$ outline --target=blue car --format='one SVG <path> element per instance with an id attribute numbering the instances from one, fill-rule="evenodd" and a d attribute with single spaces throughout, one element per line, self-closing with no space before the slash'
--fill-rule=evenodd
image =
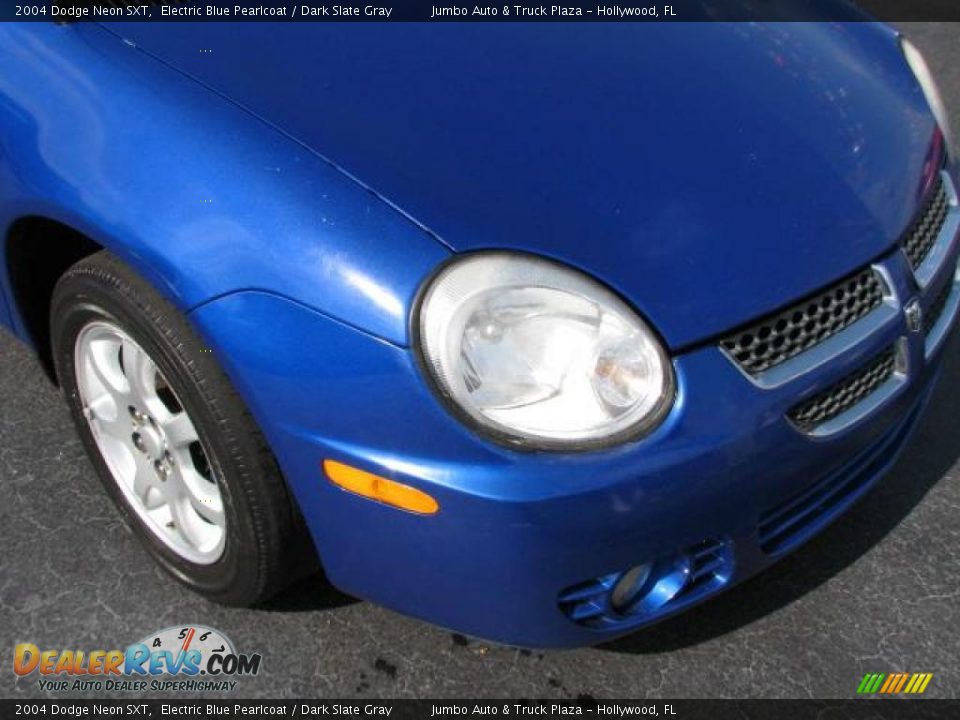
<path id="1" fill-rule="evenodd" d="M 958 178 L 944 108 L 921 54 L 883 24 L 814 24 L 160 24 L 29 23 L 0 25 L 0 318 L 35 354 L 65 397 L 94 467 L 119 510 L 158 564 L 185 586 L 221 604 L 255 605 L 317 567 L 343 591 L 463 633 L 522 646 L 567 647 L 599 643 L 688 609 L 764 569 L 812 537 L 862 497 L 893 463 L 932 392 L 960 302 Z"/>

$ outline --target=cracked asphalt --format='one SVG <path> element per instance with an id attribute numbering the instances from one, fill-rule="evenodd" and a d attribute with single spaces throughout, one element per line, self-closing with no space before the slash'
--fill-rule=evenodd
<path id="1" fill-rule="evenodd" d="M 156 569 L 114 511 L 84 455 L 58 392 L 48 384 L 29 352 L 0 331 L 0 615 L 0 696 L 42 697 L 35 677 L 18 680 L 9 668 L 14 643 L 28 641 L 50 648 L 104 649 L 122 647 L 159 628 L 188 623 L 208 624 L 225 632 L 242 651 L 264 654 L 262 675 L 242 682 L 235 697 L 401 698 L 516 697 L 560 698 L 851 697 L 865 672 L 934 672 L 927 696 L 960 697 L 960 563 L 960 422 L 960 340 L 955 336 L 948 347 L 945 372 L 933 402 L 896 468 L 868 497 L 820 537 L 762 575 L 679 618 L 605 647 L 563 652 L 531 652 L 474 641 L 331 592 L 317 577 L 304 581 L 263 609 L 243 610 L 220 608 L 184 591 Z M 935 68 L 956 126 L 960 127 L 960 25 L 932 24 L 906 28 Z"/>

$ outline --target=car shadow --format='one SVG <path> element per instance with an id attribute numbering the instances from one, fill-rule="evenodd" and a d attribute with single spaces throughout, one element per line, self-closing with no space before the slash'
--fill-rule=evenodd
<path id="1" fill-rule="evenodd" d="M 726 634 L 778 610 L 813 590 L 856 561 L 899 525 L 928 492 L 950 470 L 960 457 L 960 348 L 960 334 L 955 332 L 945 352 L 943 373 L 929 405 L 913 436 L 892 470 L 853 508 L 813 540 L 764 572 L 723 594 L 681 615 L 623 638 L 598 646 L 601 650 L 626 654 L 658 654 L 694 646 Z"/>
<path id="2" fill-rule="evenodd" d="M 259 605 L 258 609 L 270 612 L 310 612 L 331 610 L 361 602 L 360 600 L 341 592 L 331 585 L 321 570 L 297 581 L 278 595 Z"/>

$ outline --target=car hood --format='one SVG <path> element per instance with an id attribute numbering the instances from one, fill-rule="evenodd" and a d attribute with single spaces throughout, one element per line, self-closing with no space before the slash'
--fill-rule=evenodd
<path id="1" fill-rule="evenodd" d="M 494 24 L 178 24 L 111 24 L 111 30 L 241 105 L 320 154 L 403 211 L 455 251 L 508 248 L 550 256 L 586 270 L 629 298 L 675 349 L 695 344 L 805 295 L 863 265 L 891 247 L 915 214 L 935 163 L 936 127 L 890 30 L 870 24 Z"/>

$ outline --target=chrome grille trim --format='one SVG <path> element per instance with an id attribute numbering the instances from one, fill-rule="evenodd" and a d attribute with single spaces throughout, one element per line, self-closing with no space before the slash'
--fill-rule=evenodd
<path id="1" fill-rule="evenodd" d="M 928 256 L 945 223 L 949 208 L 948 198 L 944 174 L 940 174 L 937 179 L 929 199 L 911 228 L 901 241 L 901 245 L 913 270 L 917 270 Z"/>
<path id="2" fill-rule="evenodd" d="M 920 288 L 924 289 L 934 280 L 950 254 L 954 239 L 960 229 L 960 214 L 955 186 L 949 174 L 945 171 L 940 174 L 934 194 L 918 220 L 900 243 Z M 927 232 L 922 244 L 913 237 L 926 220 L 928 227 L 936 227 L 936 232 Z M 936 213 L 936 217 L 932 221 L 927 217 L 932 213 Z M 940 225 L 930 225 L 938 221 Z M 941 213 L 943 220 L 938 220 Z M 918 252 L 919 247 L 923 252 Z"/>
<path id="3" fill-rule="evenodd" d="M 960 265 L 954 269 L 954 275 L 931 303 L 924 314 L 924 350 L 925 358 L 929 360 L 945 341 L 952 321 L 960 309 Z"/>

